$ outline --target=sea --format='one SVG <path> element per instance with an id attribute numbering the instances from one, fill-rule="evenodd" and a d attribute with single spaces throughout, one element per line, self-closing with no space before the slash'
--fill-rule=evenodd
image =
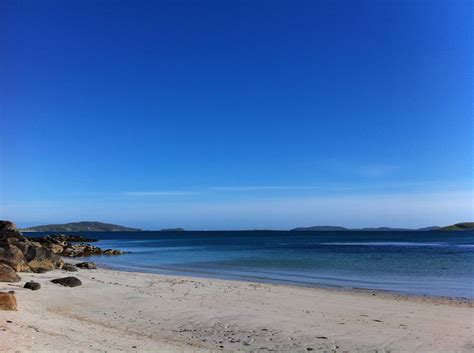
<path id="1" fill-rule="evenodd" d="M 424 296 L 443 296 L 474 299 L 474 232 L 406 231 L 375 232 L 371 231 L 314 231 L 188 231 L 182 232 L 146 231 L 142 232 L 70 232 L 99 240 L 93 244 L 105 249 L 112 248 L 130 252 L 126 254 L 116 256 L 98 255 L 81 259 L 95 262 L 100 266 L 117 270 L 202 277 L 307 286 L 333 287 L 347 289 L 366 289 Z M 49 234 L 36 232 L 24 235 L 39 236 Z"/>

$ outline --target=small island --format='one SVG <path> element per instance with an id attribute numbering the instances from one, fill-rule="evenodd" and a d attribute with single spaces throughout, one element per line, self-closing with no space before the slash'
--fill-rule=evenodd
<path id="1" fill-rule="evenodd" d="M 20 231 L 27 232 L 129 232 L 142 231 L 141 229 L 135 228 L 126 227 L 118 225 L 99 222 L 87 221 L 83 221 L 79 222 L 74 222 L 62 224 L 56 224 L 42 225 L 26 228 Z"/>
<path id="2" fill-rule="evenodd" d="M 443 227 L 442 227 L 437 230 L 444 231 L 465 231 L 474 230 L 474 222 L 464 222 L 460 223 L 456 223 L 456 224 Z"/>

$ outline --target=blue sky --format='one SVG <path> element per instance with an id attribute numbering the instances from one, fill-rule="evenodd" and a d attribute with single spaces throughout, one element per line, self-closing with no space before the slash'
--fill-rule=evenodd
<path id="1" fill-rule="evenodd" d="M 82 220 L 98 220 L 152 229 L 177 226 L 195 229 L 283 228 L 319 224 L 335 224 L 347 226 L 425 226 L 473 219 L 472 178 L 472 6 L 469 1 L 257 1 L 6 1 L 0 3 L 0 45 L 1 163 L 0 216 L 24 225 Z"/>

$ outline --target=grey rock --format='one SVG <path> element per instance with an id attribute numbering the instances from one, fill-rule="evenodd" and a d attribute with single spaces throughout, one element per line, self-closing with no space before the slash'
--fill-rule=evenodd
<path id="1" fill-rule="evenodd" d="M 94 262 L 81 262 L 83 263 L 78 263 L 77 262 L 76 267 L 84 269 L 97 269 L 97 268 Z"/>
<path id="2" fill-rule="evenodd" d="M 74 287 L 81 286 L 82 284 L 82 282 L 76 277 L 74 277 L 70 276 L 72 277 L 67 277 L 59 278 L 51 280 L 52 283 L 59 284 L 63 286 L 70 287 Z"/>
<path id="3" fill-rule="evenodd" d="M 34 291 L 35 290 L 39 290 L 41 287 L 40 283 L 38 283 L 34 281 L 29 281 L 25 283 L 24 288 L 30 289 Z"/>
<path id="4" fill-rule="evenodd" d="M 73 272 L 77 272 L 78 270 L 78 268 L 72 264 L 67 263 L 63 265 L 62 269 L 66 271 Z"/>

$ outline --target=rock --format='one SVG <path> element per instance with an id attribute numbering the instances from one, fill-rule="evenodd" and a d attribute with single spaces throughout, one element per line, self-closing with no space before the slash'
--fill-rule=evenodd
<path id="1" fill-rule="evenodd" d="M 53 234 L 43 237 L 39 237 L 31 238 L 35 241 L 39 242 L 43 244 L 49 244 L 54 243 L 58 244 L 63 245 L 67 243 L 72 243 L 77 242 L 75 243 L 83 242 L 88 243 L 97 241 L 97 239 L 94 239 L 85 237 L 78 235 Z"/>
<path id="2" fill-rule="evenodd" d="M 66 246 L 61 254 L 62 256 L 75 257 L 80 257 L 94 255 L 98 255 L 103 253 L 103 251 L 98 247 L 86 244 L 74 244 L 72 245 L 70 244 Z"/>
<path id="3" fill-rule="evenodd" d="M 20 249 L 14 245 L 8 243 L 0 244 L 0 262 L 8 265 L 12 268 L 17 272 L 29 272 L 30 270 L 29 266 L 26 259 L 24 255 Z"/>
<path id="4" fill-rule="evenodd" d="M 37 272 L 61 268 L 63 263 L 63 260 L 41 244 L 23 236 L 16 228 L 12 222 L 6 221 L 0 221 L 0 263 L 8 265 L 16 272 Z"/>
<path id="5" fill-rule="evenodd" d="M 62 268 L 62 270 L 68 271 L 71 272 L 77 272 L 78 270 L 79 269 L 72 264 L 66 263 L 65 263 Z"/>
<path id="6" fill-rule="evenodd" d="M 16 231 L 16 227 L 15 224 L 9 221 L 4 220 L 0 220 L 0 231 Z"/>
<path id="7" fill-rule="evenodd" d="M 60 254 L 62 253 L 64 248 L 62 248 L 64 247 L 58 244 L 51 244 L 51 245 L 47 247 L 55 254 Z"/>
<path id="8" fill-rule="evenodd" d="M 76 287 L 82 285 L 82 282 L 76 277 L 74 277 L 70 276 L 72 277 L 67 277 L 59 278 L 51 280 L 52 283 L 58 284 L 69 287 Z"/>
<path id="9" fill-rule="evenodd" d="M 123 254 L 123 251 L 112 249 L 103 250 L 99 247 L 84 243 L 85 242 L 93 242 L 98 240 L 92 239 L 77 235 L 54 234 L 43 237 L 28 238 L 35 244 L 41 244 L 41 247 L 47 248 L 55 254 L 70 257 L 80 257 L 103 254 L 110 255 L 116 255 Z"/>
<path id="10" fill-rule="evenodd" d="M 28 250 L 26 254 L 26 259 L 31 271 L 36 272 L 39 270 L 46 270 L 61 269 L 64 263 L 62 259 L 53 253 L 48 249 L 43 247 L 39 248 L 31 246 Z"/>
<path id="11" fill-rule="evenodd" d="M 0 310 L 16 311 L 17 309 L 17 302 L 14 294 L 2 292 L 0 292 Z"/>
<path id="12" fill-rule="evenodd" d="M 20 276 L 14 271 L 14 269 L 7 265 L 3 263 L 0 263 L 0 282 L 17 282 L 21 280 Z"/>
<path id="13" fill-rule="evenodd" d="M 86 269 L 97 269 L 97 268 L 94 262 L 83 262 L 81 263 L 77 263 L 75 266 L 79 268 Z"/>
<path id="14" fill-rule="evenodd" d="M 48 272 L 48 269 L 42 268 L 38 268 L 33 272 L 38 273 L 39 273 L 39 274 Z"/>
<path id="15" fill-rule="evenodd" d="M 119 250 L 113 249 L 108 249 L 102 252 L 104 253 L 102 254 L 107 255 L 118 255 L 123 254 L 123 252 Z"/>
<path id="16" fill-rule="evenodd" d="M 41 287 L 40 283 L 38 283 L 34 281 L 29 281 L 25 283 L 24 288 L 30 289 L 33 290 L 39 290 Z"/>

